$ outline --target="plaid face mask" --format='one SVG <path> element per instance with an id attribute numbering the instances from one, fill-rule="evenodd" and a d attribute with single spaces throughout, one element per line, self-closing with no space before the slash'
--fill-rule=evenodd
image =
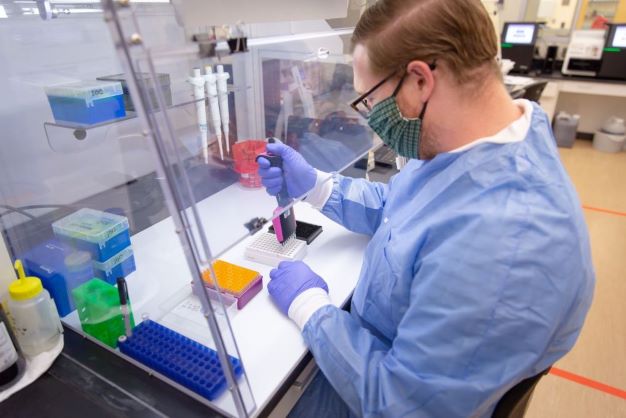
<path id="1" fill-rule="evenodd" d="M 419 158 L 419 145 L 421 134 L 422 123 L 427 104 L 426 102 L 422 111 L 418 118 L 410 119 L 406 118 L 402 115 L 398 106 L 395 94 L 390 97 L 377 104 L 374 106 L 368 119 L 368 123 L 372 130 L 377 133 L 383 142 L 400 156 L 412 159 Z"/>

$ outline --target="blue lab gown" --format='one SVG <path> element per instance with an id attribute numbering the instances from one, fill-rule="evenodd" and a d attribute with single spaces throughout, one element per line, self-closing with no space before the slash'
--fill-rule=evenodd
<path id="1" fill-rule="evenodd" d="M 327 380 L 357 417 L 489 417 L 503 394 L 519 381 L 545 370 L 570 350 L 575 343 L 592 300 L 594 277 L 587 230 L 579 200 L 559 158 L 546 114 L 534 104 L 531 125 L 525 141 L 505 144 L 484 143 L 461 153 L 444 153 L 427 162 L 413 160 L 387 185 L 337 176 L 331 197 L 321 211 L 353 232 L 371 235 L 349 313 L 329 305 L 316 311 L 303 328 L 303 336 Z M 319 411 L 319 416 L 335 416 L 332 411 Z"/>

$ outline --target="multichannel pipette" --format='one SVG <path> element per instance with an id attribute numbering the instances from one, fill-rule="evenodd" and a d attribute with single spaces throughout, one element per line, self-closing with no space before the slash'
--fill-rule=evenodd
<path id="1" fill-rule="evenodd" d="M 283 187 L 276 197 L 277 198 L 278 206 L 274 211 L 274 215 L 281 214 L 272 220 L 272 222 L 278 242 L 284 245 L 289 239 L 295 237 L 296 227 L 296 221 L 293 207 L 285 210 L 293 201 L 289 196 L 285 182 L 283 182 Z M 257 160 L 263 158 L 269 161 L 271 167 L 276 167 L 283 168 L 283 162 L 282 157 L 269 153 L 258 155 Z M 277 139 L 273 138 L 268 138 L 269 143 L 281 142 Z"/>

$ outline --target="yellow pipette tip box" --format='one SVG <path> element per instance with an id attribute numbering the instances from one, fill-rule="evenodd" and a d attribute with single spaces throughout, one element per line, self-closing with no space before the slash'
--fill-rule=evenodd
<path id="1" fill-rule="evenodd" d="M 247 290 L 261 278 L 260 273 L 222 260 L 218 260 L 213 263 L 213 268 L 215 272 L 220 290 L 224 292 L 232 295 L 238 298 L 244 294 Z M 203 271 L 203 278 L 206 284 L 210 287 L 214 287 L 213 280 L 209 270 Z"/>

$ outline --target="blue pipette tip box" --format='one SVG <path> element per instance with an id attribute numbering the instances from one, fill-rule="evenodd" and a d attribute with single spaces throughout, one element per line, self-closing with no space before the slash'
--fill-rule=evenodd
<path id="1" fill-rule="evenodd" d="M 118 277 L 125 277 L 136 270 L 135 260 L 133 250 L 131 246 L 129 246 L 105 262 L 101 262 L 93 261 L 93 272 L 95 276 L 104 280 L 110 284 L 115 284 Z"/>
<path id="2" fill-rule="evenodd" d="M 84 81 L 80 82 L 47 87 L 45 89 L 52 112 L 57 122 L 69 122 L 84 125 L 91 125 L 125 117 L 126 113 L 124 105 L 122 84 L 118 82 L 96 81 Z"/>
<path id="3" fill-rule="evenodd" d="M 112 213 L 104 212 L 88 208 L 83 208 L 57 221 L 52 224 L 54 234 L 61 242 L 69 247 L 90 252 L 95 262 L 105 263 L 112 257 L 131 245 L 128 218 Z"/>
<path id="4" fill-rule="evenodd" d="M 227 381 L 222 369 L 217 352 L 164 326 L 150 320 L 146 320 L 134 328 L 132 336 L 117 345 L 121 352 L 156 371 L 209 400 L 215 400 L 227 387 Z M 229 356 L 230 363 L 237 378 L 242 375 L 243 369 L 239 359 Z"/>

